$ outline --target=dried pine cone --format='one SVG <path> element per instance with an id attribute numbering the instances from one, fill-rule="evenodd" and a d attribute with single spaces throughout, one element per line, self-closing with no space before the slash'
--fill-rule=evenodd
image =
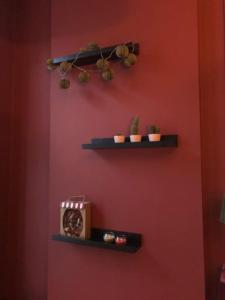
<path id="1" fill-rule="evenodd" d="M 46 63 L 47 65 L 47 69 L 49 70 L 53 70 L 57 68 L 57 64 L 56 66 L 53 62 L 53 59 L 47 59 Z"/>
<path id="2" fill-rule="evenodd" d="M 109 64 L 110 64 L 108 60 L 106 59 L 99 59 L 96 63 L 97 68 L 104 71 L 108 69 L 109 69 Z"/>
<path id="3" fill-rule="evenodd" d="M 78 80 L 82 83 L 86 83 L 90 80 L 90 76 L 91 77 L 89 72 L 85 71 L 81 71 L 83 72 L 80 72 L 78 76 Z"/>
<path id="4" fill-rule="evenodd" d="M 94 42 L 88 44 L 86 49 L 89 51 L 98 50 L 100 48 L 98 44 Z"/>
<path id="5" fill-rule="evenodd" d="M 136 63 L 137 61 L 137 56 L 135 54 L 131 53 L 127 56 L 129 57 L 124 58 L 122 62 L 122 63 L 124 66 L 129 68 L 130 67 Z"/>
<path id="6" fill-rule="evenodd" d="M 128 56 L 129 54 L 129 50 L 127 46 L 125 45 L 120 45 L 116 47 L 116 55 L 120 58 L 124 58 Z"/>
<path id="7" fill-rule="evenodd" d="M 64 89 L 68 89 L 70 86 L 70 80 L 66 79 L 61 79 L 59 83 L 60 88 Z"/>
<path id="8" fill-rule="evenodd" d="M 72 68 L 72 63 L 70 63 L 66 61 L 62 62 L 61 61 L 59 68 L 60 68 L 60 72 L 64 74 L 70 72 Z"/>
<path id="9" fill-rule="evenodd" d="M 88 51 L 88 49 L 84 47 L 83 47 L 79 49 L 80 52 L 84 52 Z"/>
<path id="10" fill-rule="evenodd" d="M 107 81 L 112 80 L 114 76 L 114 71 L 113 73 L 112 69 L 107 69 L 109 70 L 103 71 L 101 75 L 103 80 Z"/>

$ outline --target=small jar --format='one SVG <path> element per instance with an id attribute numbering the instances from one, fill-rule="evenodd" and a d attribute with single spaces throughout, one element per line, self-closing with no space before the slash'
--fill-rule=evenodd
<path id="1" fill-rule="evenodd" d="M 125 245 L 127 243 L 127 239 L 125 235 L 118 235 L 115 240 L 116 244 L 119 245 Z"/>
<path id="2" fill-rule="evenodd" d="M 108 243 L 113 243 L 115 240 L 115 234 L 112 232 L 106 232 L 103 236 L 103 240 Z"/>

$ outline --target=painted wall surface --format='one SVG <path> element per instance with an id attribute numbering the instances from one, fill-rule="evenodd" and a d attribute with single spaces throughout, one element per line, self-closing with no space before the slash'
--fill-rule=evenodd
<path id="1" fill-rule="evenodd" d="M 202 158 L 203 168 L 203 190 L 205 230 L 205 255 L 206 277 L 206 300 L 225 299 L 225 286 L 219 284 L 219 274 L 222 262 L 225 262 L 225 226 L 219 223 L 219 218 L 221 203 L 225 190 L 225 183 L 224 179 L 225 169 L 225 142 L 224 138 L 225 124 L 224 120 L 225 102 L 225 83 L 224 38 L 224 9 L 223 0 L 211 1 L 205 1 L 199 0 L 199 28 L 200 68 L 200 89 L 201 111 Z"/>
<path id="2" fill-rule="evenodd" d="M 140 63 L 128 72 L 116 66 L 116 77 L 113 82 L 103 83 L 96 77 L 87 87 L 79 86 L 73 74 L 71 90 L 62 92 L 57 86 L 57 75 L 52 75 L 51 104 L 51 135 L 50 234 L 59 230 L 58 205 L 60 201 L 75 193 L 87 193 L 93 204 L 93 225 L 140 232 L 144 235 L 143 249 L 135 255 L 63 245 L 49 241 L 49 299 L 73 299 L 76 295 L 83 299 L 98 299 L 110 289 L 108 298 L 129 299 L 181 299 L 203 299 L 202 235 L 200 175 L 200 154 L 203 162 L 203 188 L 205 215 L 205 235 L 207 300 L 224 297 L 224 287 L 218 285 L 218 273 L 220 265 L 224 260 L 224 226 L 218 222 L 221 197 L 224 192 L 224 140 L 220 137 L 224 130 L 224 45 L 222 0 L 210 1 L 199 1 L 200 91 L 202 154 L 199 147 L 198 66 L 197 28 L 197 11 L 195 1 L 148 3 L 142 0 L 138 4 L 125 1 L 117 7 L 100 1 L 77 3 L 67 0 L 62 4 L 55 0 L 52 6 L 52 56 L 70 53 L 89 42 L 95 40 L 104 46 L 133 39 L 141 43 Z M 0 72 L 1 104 L 1 134 L 0 155 L 1 159 L 0 178 L 1 185 L 0 234 L 0 299 L 46 300 L 47 260 L 46 233 L 48 213 L 48 172 L 49 78 L 43 62 L 49 55 L 50 1 L 32 2 L 25 0 L 14 3 L 4 0 L 0 4 L 0 53 L 5 59 L 0 62 L 4 72 Z M 81 151 L 80 144 L 95 136 L 109 136 L 120 130 L 126 131 L 131 117 L 137 114 L 141 117 L 143 131 L 146 123 L 156 122 L 168 133 L 179 133 L 179 149 L 115 151 Z M 11 239 L 15 224 L 6 220 L 12 206 L 17 212 L 16 221 L 18 234 Z M 9 201 L 7 206 L 9 181 L 11 184 Z M 10 142 L 11 146 L 11 170 L 9 166 Z M 12 38 L 12 18 L 14 21 Z M 189 128 L 198 128 L 194 132 Z"/>
<path id="3" fill-rule="evenodd" d="M 9 162 L 10 140 L 10 124 L 11 116 L 10 118 L 11 104 L 11 65 L 10 61 L 12 49 L 11 30 L 11 1 L 0 1 L 0 56 L 5 58 L 1 61 L 0 84 L 1 95 L 0 116 L 0 167 L 0 191 L 1 195 L 0 222 L 0 235 L 1 239 L 0 246 L 0 264 L 1 268 L 0 275 L 0 299 L 6 297 L 8 288 L 8 278 L 7 265 L 8 261 L 7 248 L 7 216 L 8 212 L 7 208 L 9 187 Z"/>
<path id="4" fill-rule="evenodd" d="M 11 161 L 11 176 L 9 211 L 10 215 L 8 229 L 8 254 L 10 258 L 10 262 L 7 268 L 10 286 L 8 299 L 23 300 L 46 300 L 47 290 L 47 253 L 48 179 L 49 151 L 49 75 L 46 71 L 45 60 L 49 56 L 50 10 L 49 0 L 33 1 L 24 0 L 22 1 L 15 1 L 13 13 L 13 42 L 11 59 L 13 67 L 12 74 L 12 114 Z"/>
<path id="5" fill-rule="evenodd" d="M 51 94 L 50 171 L 50 222 L 49 235 L 59 231 L 59 202 L 66 199 L 71 195 L 85 193 L 93 203 L 93 226 L 138 232 L 143 233 L 143 248 L 134 255 L 91 248 L 85 248 L 49 240 L 48 285 L 48 300 L 72 299 L 93 300 L 105 299 L 132 300 L 167 299 L 204 300 L 203 247 L 200 135 L 197 27 L 197 4 L 195 0 L 177 1 L 123 1 L 117 4 L 100 0 L 80 2 L 65 0 L 52 2 L 52 22 L 51 37 L 52 57 L 68 54 L 92 41 L 96 41 L 103 46 L 131 40 L 138 41 L 142 47 L 138 65 L 128 71 L 115 66 L 116 77 L 112 82 L 101 82 L 96 75 L 87 86 L 82 86 L 77 83 L 75 73 L 71 79 L 71 88 L 67 90 L 59 90 L 57 81 L 58 77 L 57 71 L 52 75 Z M 119 131 L 127 132 L 128 125 L 133 115 L 139 115 L 141 119 L 141 131 L 144 133 L 146 123 L 156 123 L 161 126 L 163 133 L 178 133 L 180 146 L 176 149 L 150 149 L 123 151 L 83 151 L 80 144 L 87 142 L 93 137 L 108 137 Z"/>

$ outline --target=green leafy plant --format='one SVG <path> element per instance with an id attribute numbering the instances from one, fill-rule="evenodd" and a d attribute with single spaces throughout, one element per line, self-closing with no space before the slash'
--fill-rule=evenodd
<path id="1" fill-rule="evenodd" d="M 154 125 L 150 125 L 152 126 L 148 126 L 148 133 L 151 134 L 160 134 L 160 128 Z"/>
<path id="2" fill-rule="evenodd" d="M 138 135 L 139 133 L 139 116 L 138 118 L 137 116 L 133 118 L 131 123 L 130 130 L 130 134 L 133 135 Z"/>

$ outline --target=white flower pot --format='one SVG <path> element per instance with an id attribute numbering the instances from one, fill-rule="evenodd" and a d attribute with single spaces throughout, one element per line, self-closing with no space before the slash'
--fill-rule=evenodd
<path id="1" fill-rule="evenodd" d="M 117 143 L 124 143 L 125 141 L 125 136 L 123 135 L 115 135 L 114 138 L 114 142 Z"/>
<path id="2" fill-rule="evenodd" d="M 160 141 L 161 137 L 161 134 L 148 134 L 149 141 L 152 142 Z"/>
<path id="3" fill-rule="evenodd" d="M 130 141 L 133 142 L 141 142 L 141 140 L 142 136 L 140 135 L 130 135 Z"/>

